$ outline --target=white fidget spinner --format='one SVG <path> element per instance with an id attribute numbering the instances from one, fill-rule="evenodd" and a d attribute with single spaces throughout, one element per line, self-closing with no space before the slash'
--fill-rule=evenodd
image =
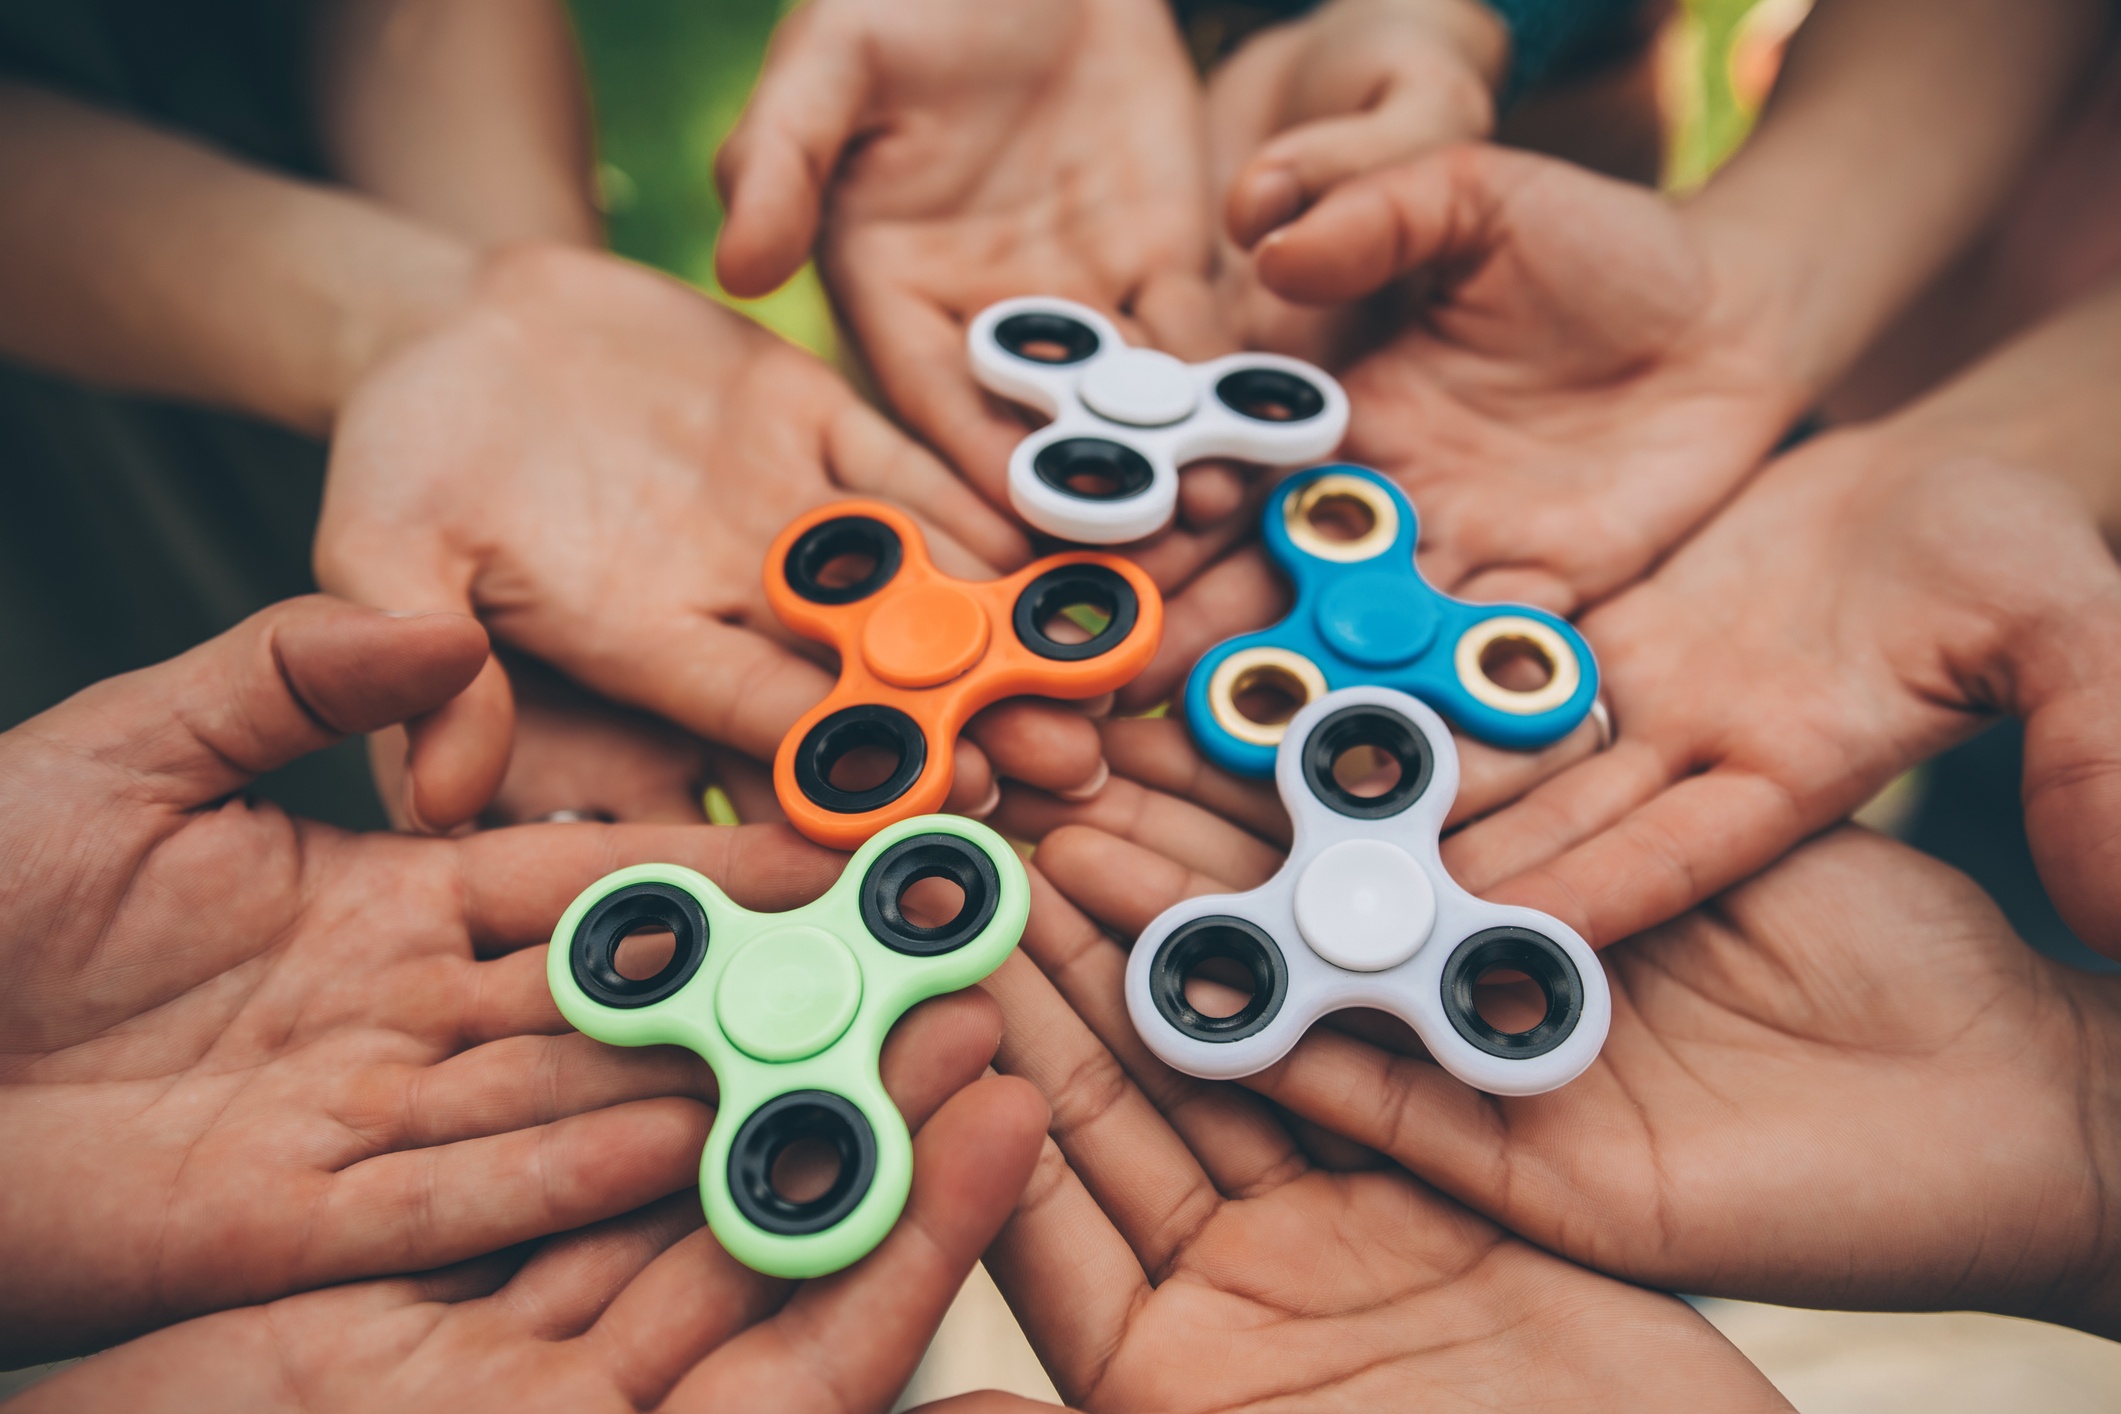
<path id="1" fill-rule="evenodd" d="M 1278 750 L 1275 781 L 1295 827 L 1290 856 L 1274 877 L 1250 893 L 1192 898 L 1160 914 L 1135 942 L 1126 972 L 1126 1000 L 1135 1027 L 1157 1056 L 1184 1073 L 1217 1080 L 1252 1075 L 1283 1057 L 1320 1016 L 1352 1007 L 1376 1008 L 1405 1020 L 1441 1067 L 1479 1090 L 1500 1095 L 1534 1095 L 1566 1085 L 1596 1059 L 1608 1031 L 1611 1006 L 1607 978 L 1595 954 L 1575 931 L 1543 912 L 1480 900 L 1453 882 L 1439 860 L 1439 835 L 1460 781 L 1455 746 L 1441 717 L 1416 699 L 1386 687 L 1353 687 L 1324 695 L 1295 715 Z M 1251 984 L 1250 1000 L 1226 1015 L 1207 1015 L 1187 995 L 1188 978 L 1215 965 Z M 1484 1017 L 1476 985 L 1498 974 L 1519 974 L 1537 989 L 1544 1011 L 1533 1019 L 1528 994 L 1491 997 L 1490 1011 L 1513 1003 L 1523 1014 Z M 1373 779 L 1349 782 L 1349 772 L 1371 762 L 1379 768 Z"/>
<path id="2" fill-rule="evenodd" d="M 1309 363 L 1268 353 L 1241 353 L 1191 365 L 1158 350 L 1128 346 L 1108 319 L 1084 306 L 1052 297 L 1003 300 L 979 313 L 967 332 L 972 369 L 980 384 L 998 395 L 1045 413 L 1053 420 L 1020 443 L 1010 458 L 1010 502 L 1029 524 L 1052 535 L 1083 543 L 1108 544 L 1138 540 L 1164 527 L 1174 515 L 1179 466 L 1217 456 L 1282 468 L 1320 460 L 1334 451 L 1345 432 L 1349 405 L 1337 381 Z"/>

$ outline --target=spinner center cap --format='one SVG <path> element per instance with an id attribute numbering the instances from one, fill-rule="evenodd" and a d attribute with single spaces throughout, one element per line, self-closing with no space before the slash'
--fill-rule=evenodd
<path id="1" fill-rule="evenodd" d="M 1345 840 L 1322 851 L 1305 869 L 1294 890 L 1294 910 L 1298 928 L 1308 946 L 1324 960 L 1346 970 L 1372 972 L 1394 967 L 1411 957 L 1428 938 L 1436 919 L 1436 897 L 1429 877 L 1410 854 L 1382 840 Z"/>

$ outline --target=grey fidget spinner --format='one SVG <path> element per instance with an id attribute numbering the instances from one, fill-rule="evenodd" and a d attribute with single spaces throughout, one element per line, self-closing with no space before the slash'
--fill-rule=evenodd
<path id="1" fill-rule="evenodd" d="M 1265 353 L 1240 353 L 1193 365 L 1157 350 L 1129 346 L 1109 320 L 1090 308 L 1061 299 L 1033 297 L 1006 300 L 981 311 L 967 333 L 974 377 L 989 391 L 1047 414 L 1053 421 L 1027 436 L 1011 456 L 1008 484 L 1011 504 L 1029 524 L 1054 536 L 1081 543 L 1110 544 L 1138 540 L 1163 528 L 1175 513 L 1179 466 L 1207 458 L 1228 458 L 1280 468 L 1321 460 L 1336 449 L 1346 429 L 1349 404 L 1334 378 L 1301 360 Z"/>
<path id="2" fill-rule="evenodd" d="M 1405 1020 L 1441 1067 L 1479 1090 L 1500 1095 L 1534 1095 L 1563 1086 L 1592 1064 L 1608 1031 L 1611 1006 L 1607 980 L 1597 956 L 1573 929 L 1538 911 L 1480 900 L 1453 881 L 1440 863 L 1439 834 L 1460 782 L 1455 746 L 1441 718 L 1417 698 L 1370 685 L 1327 693 L 1295 715 L 1277 752 L 1276 782 L 1295 829 L 1287 861 L 1271 880 L 1246 894 L 1194 897 L 1160 914 L 1135 942 L 1124 987 L 1133 1024 L 1152 1050 L 1175 1069 L 1204 1078 L 1231 1079 L 1257 1073 L 1286 1055 L 1314 1022 L 1330 1012 L 1366 1006 Z M 1484 978 L 1515 973 L 1538 988 L 1544 1013 L 1521 1030 L 1505 1030 L 1482 1015 L 1475 989 Z M 1228 1015 L 1206 1015 L 1187 996 L 1188 977 L 1214 960 L 1250 981 L 1251 998 Z M 1362 748 L 1385 766 L 1375 789 L 1365 791 L 1343 780 L 1350 754 Z"/>

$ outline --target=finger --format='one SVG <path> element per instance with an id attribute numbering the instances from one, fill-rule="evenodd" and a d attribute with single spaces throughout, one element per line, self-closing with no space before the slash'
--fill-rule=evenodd
<path id="1" fill-rule="evenodd" d="M 991 815 L 1002 797 L 1001 786 L 986 755 L 969 738 L 960 737 L 953 744 L 953 773 L 951 786 L 943 805 L 944 812 L 959 814 L 976 819 L 984 819 Z"/>
<path id="2" fill-rule="evenodd" d="M 1460 789 L 1445 822 L 1447 830 L 1486 815 L 1524 796 L 1528 791 L 1599 754 L 1602 734 L 1596 721 L 1588 718 L 1561 740 L 1535 751 L 1506 751 L 1454 733 L 1454 740 L 1460 761 Z"/>
<path id="3" fill-rule="evenodd" d="M 915 1408 L 910 1414 L 1034 1414 L 1038 1411 L 1049 1411 L 1054 1407 L 1047 1403 L 996 1390 L 982 1390 L 925 1403 Z"/>
<path id="4" fill-rule="evenodd" d="M 1456 146 L 1417 161 L 1374 172 L 1339 185 L 1293 223 L 1269 233 L 1256 247 L 1256 265 L 1262 283 L 1287 298 L 1309 304 L 1335 304 L 1369 295 L 1396 278 L 1434 262 L 1463 261 L 1497 244 L 1502 179 L 1513 167 L 1476 146 Z"/>
<path id="5" fill-rule="evenodd" d="M 1075 905 L 1100 923 L 1128 937 L 1138 936 L 1163 911 L 1191 897 L 1256 887 L 1272 874 L 1271 868 L 1251 882 L 1233 882 L 1195 870 L 1140 843 L 1081 826 L 1069 826 L 1051 833 L 1038 847 L 1038 870 Z M 1031 934 L 1027 931 L 1025 946 L 1031 948 Z"/>
<path id="6" fill-rule="evenodd" d="M 1033 549 L 1025 534 L 933 456 L 866 405 L 849 398 L 827 425 L 824 450 L 833 479 L 850 491 L 890 499 L 920 515 L 975 554 L 989 568 L 1009 571 L 1029 561 Z"/>
<path id="7" fill-rule="evenodd" d="M 1508 806 L 1471 823 L 1443 840 L 1443 861 L 1454 880 L 1480 895 L 1499 882 L 1547 863 L 1621 821 L 1685 775 L 1664 754 L 1638 737 L 1624 736 L 1610 748 L 1556 774 Z"/>
<path id="8" fill-rule="evenodd" d="M 680 1191 L 623 1217 L 559 1236 L 540 1245 L 521 1269 L 481 1308 L 480 1317 L 500 1321 L 525 1336 L 548 1343 L 571 1339 L 588 1330 L 621 1292 L 666 1251 L 700 1229 L 703 1221 L 696 1194 Z"/>
<path id="9" fill-rule="evenodd" d="M 1050 1131 L 1067 1163 L 1132 1252 L 1138 1268 L 1160 1279 L 1190 1234 L 1211 1217 L 1222 1199 L 1203 1166 L 1044 975 L 1028 959 L 1013 956 L 980 985 L 1000 1003 L 1006 1025 L 995 1068 L 1033 1083 L 1053 1110 Z"/>
<path id="10" fill-rule="evenodd" d="M 662 1098 L 619 1105 L 540 1126 L 434 1148 L 393 1152 L 362 1160 L 335 1174 L 305 1221 L 304 1265 L 296 1279 L 305 1286 L 443 1265 L 485 1252 L 612 1217 L 694 1184 L 712 1112 L 694 1100 Z"/>
<path id="11" fill-rule="evenodd" d="M 513 740 L 514 706 L 511 686 L 502 664 L 490 657 L 460 692 L 407 719 L 404 768 L 392 772 L 391 814 L 396 825 L 423 833 L 443 833 L 473 818 L 495 794 L 505 776 Z M 342 526 L 327 512 L 314 549 L 318 579 L 329 590 L 356 602 L 398 613 L 472 615 L 472 567 L 431 537 L 411 538 Z"/>
<path id="12" fill-rule="evenodd" d="M 1007 470 L 1011 452 L 1027 431 L 1023 420 L 980 391 L 968 368 L 964 326 L 952 313 L 902 289 L 871 280 L 845 281 L 834 276 L 829 282 L 866 363 L 889 404 L 923 440 L 940 452 L 994 507 L 1008 507 Z"/>
<path id="13" fill-rule="evenodd" d="M 2062 632 L 2067 648 L 2048 635 L 2025 647 L 2018 704 L 2025 717 L 2023 790 L 2026 830 L 2042 880 L 2065 921 L 2082 940 L 2110 956 L 2121 956 L 2121 611 L 2105 604 L 2075 608 Z"/>
<path id="14" fill-rule="evenodd" d="M 1185 724 L 1168 716 L 1160 718 L 1117 718 L 1101 725 L 1104 753 L 1116 773 L 1152 789 L 1192 803 L 1240 825 L 1269 842 L 1286 845 L 1290 835 L 1289 817 L 1272 782 L 1248 780 L 1217 769 L 1199 753 Z"/>
<path id="15" fill-rule="evenodd" d="M 1835 820 L 1861 803 L 1862 794 L 1844 802 L 1798 800 L 1783 782 L 1727 763 L 1677 783 L 1613 826 L 1555 859 L 1480 892 L 1483 897 L 1542 910 L 1573 926 L 1596 949 L 1669 919 L 1760 870 L 1812 831 L 1817 819 Z"/>
<path id="16" fill-rule="evenodd" d="M 1042 842 L 1071 826 L 1089 827 L 1102 835 L 1132 840 L 1227 890 L 1256 887 L 1281 867 L 1284 852 L 1209 812 L 1122 778 L 1114 778 L 1095 800 L 1076 805 L 1042 793 L 1013 788 L 1005 791 L 993 823 L 1013 838 Z"/>
<path id="17" fill-rule="evenodd" d="M 975 715 L 965 729 L 1002 776 L 1044 789 L 1081 797 L 1095 794 L 1108 774 L 1097 724 L 1060 704 L 1019 697 L 996 704 Z"/>
<path id="18" fill-rule="evenodd" d="M 1493 105 L 1484 86 L 1468 77 L 1464 83 L 1397 81 L 1380 101 L 1362 111 L 1325 117 L 1292 127 L 1266 143 L 1232 180 L 1225 204 L 1225 222 L 1231 238 L 1248 250 L 1271 230 L 1290 221 L 1333 188 L 1372 171 L 1412 159 L 1452 142 L 1481 139 L 1492 124 Z"/>
<path id="19" fill-rule="evenodd" d="M 1272 475 L 1250 473 L 1230 463 L 1202 463 L 1181 472 L 1181 515 L 1158 533 L 1124 547 L 1127 555 L 1168 595 L 1182 591 L 1238 544 L 1249 539 L 1257 522 L 1257 509 L 1276 482 Z M 1233 511 L 1211 521 L 1185 510 L 1186 479 L 1208 468 L 1234 476 L 1242 500 Z"/>
<path id="20" fill-rule="evenodd" d="M 979 1081 L 948 1101 L 914 1139 L 914 1185 L 902 1218 L 876 1250 L 846 1272 L 805 1284 L 777 1317 L 744 1334 L 679 1382 L 668 1402 L 673 1409 L 770 1408 L 793 1411 L 883 1407 L 901 1391 L 966 1275 L 1014 1207 L 1039 1152 L 1047 1119 L 1046 1108 L 1031 1085 L 998 1075 Z"/>
<path id="21" fill-rule="evenodd" d="M 831 689 L 834 680 L 824 669 L 757 632 L 703 617 L 684 615 L 663 622 L 633 624 L 631 632 L 607 635 L 591 643 L 555 643 L 539 646 L 540 655 L 595 692 L 661 716 L 697 736 L 728 746 L 762 760 L 771 760 L 787 730 Z"/>
<path id="22" fill-rule="evenodd" d="M 794 12 L 776 28 L 763 71 L 737 125 L 716 155 L 715 176 L 726 214 L 715 246 L 716 275 L 724 288 L 741 297 L 761 297 L 786 282 L 807 259 L 815 243 L 824 200 L 824 184 L 837 169 L 841 152 L 853 137 L 870 96 L 872 76 L 859 44 L 859 34 L 821 20 L 818 6 Z"/>
<path id="23" fill-rule="evenodd" d="M 1119 700 L 1121 711 L 1141 711 L 1176 697 L 1193 665 L 1214 645 L 1234 635 L 1263 628 L 1286 614 L 1290 603 L 1286 590 L 1258 547 L 1247 547 L 1210 566 L 1180 592 L 1165 599 L 1164 635 L 1156 656 L 1134 682 L 1121 690 Z"/>
<path id="24" fill-rule="evenodd" d="M 562 912 L 583 889 L 617 869 L 648 862 L 675 863 L 694 869 L 719 885 L 741 906 L 763 912 L 787 911 L 821 895 L 845 868 L 845 857 L 806 841 L 785 826 L 764 824 L 729 827 L 638 825 L 549 824 L 490 831 L 447 843 L 456 867 L 466 923 L 478 951 L 492 953 L 547 940 Z"/>
<path id="25" fill-rule="evenodd" d="M 1021 1326 L 1039 1361 L 1066 1400 L 1077 1401 L 1092 1387 L 1152 1289 L 1138 1257 L 1051 1140 L 1041 1146 L 1038 1161 L 1014 1212 L 987 1251 L 983 1261 Z"/>
<path id="26" fill-rule="evenodd" d="M 1305 1165 L 1286 1131 L 1261 1106 L 1231 1086 L 1185 1076 L 1155 1057 L 1134 1029 L 1124 1001 L 1126 954 L 1034 868 L 1030 871 L 1036 917 L 1026 931 L 1024 947 L 1068 1005 L 1178 1135 L 1220 1192 L 1237 1198 L 1268 1191 L 1302 1172 Z"/>
<path id="27" fill-rule="evenodd" d="M 352 735 L 430 711 L 462 690 L 488 658 L 485 636 L 474 620 L 449 613 L 398 618 L 317 595 L 275 605 L 171 661 L 101 682 L 24 724 L 17 740 L 56 745 L 72 772 L 85 757 L 122 774 L 129 793 L 175 809 L 189 809 L 229 794 L 256 776 Z"/>
<path id="28" fill-rule="evenodd" d="M 1220 462 L 1203 462 L 1186 467 L 1180 475 L 1178 519 L 1186 528 L 1197 530 L 1214 527 L 1239 516 L 1246 503 L 1246 480 L 1235 468 Z"/>

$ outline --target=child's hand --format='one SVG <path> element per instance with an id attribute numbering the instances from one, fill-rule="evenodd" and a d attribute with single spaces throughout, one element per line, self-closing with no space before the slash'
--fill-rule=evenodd
<path id="1" fill-rule="evenodd" d="M 138 1411 L 285 1408 L 291 1400 L 306 1412 L 384 1409 L 454 1414 L 469 1410 L 668 1410 L 885 1411 L 899 1395 L 971 1265 L 1008 1214 L 1037 1157 L 1044 1107 L 1023 1081 L 978 1076 L 994 1039 L 992 1004 L 981 1002 L 984 1045 L 924 1046 L 916 1065 L 904 1047 L 886 1049 L 884 1076 L 915 1130 L 913 1188 L 903 1218 L 876 1251 L 848 1272 L 799 1285 L 753 1273 L 726 1255 L 702 1224 L 696 1195 L 684 1192 L 624 1218 L 434 1273 L 335 1288 L 189 1321 L 103 1353 L 41 1385 L 12 1405 L 21 1411 L 122 1407 Z"/>
<path id="2" fill-rule="evenodd" d="M 2107 1334 L 2121 1327 L 2112 1253 L 2104 1246 L 2101 1175 L 2121 1174 L 2121 1135 L 2110 1122 L 2121 1042 L 2121 981 L 2075 974 L 2032 953 L 1973 884 L 1945 866 L 1868 833 L 1848 828 L 1812 843 L 1712 905 L 1607 951 L 1615 1017 L 1601 1059 L 1578 1081 L 1545 1096 L 1506 1100 L 1478 1094 L 1428 1062 L 1319 1027 L 1282 1063 L 1245 1083 L 1306 1119 L 1377 1150 L 1497 1221 L 1571 1258 L 1649 1286 L 1810 1306 L 1983 1309 L 2076 1323 Z M 1181 898 L 1227 882 L 1200 878 L 1138 845 L 1079 828 L 1058 833 L 1040 849 L 1041 870 L 1102 923 L 1126 935 Z"/>
<path id="3" fill-rule="evenodd" d="M 1317 1162 L 1276 1111 L 1233 1085 L 1192 1080 L 1155 1062 L 1133 1033 L 1120 994 L 1126 953 L 1034 871 L 1032 917 L 1023 948 L 983 985 L 1001 1002 L 1007 1026 L 997 1067 L 1036 1083 L 1052 1105 L 1054 1140 L 987 1260 L 1064 1399 L 1097 1411 L 1286 1407 L 1391 1410 L 1472 1406 L 1631 1410 L 1788 1409 L 1773 1389 L 1715 1330 L 1677 1299 L 1600 1277 L 1509 1235 L 1395 1168 Z"/>
<path id="4" fill-rule="evenodd" d="M 794 273 L 815 244 L 822 273 L 879 387 L 916 433 L 950 459 L 997 505 L 1006 505 L 1006 460 L 1026 429 L 1017 415 L 983 394 L 969 373 L 964 330 L 977 311 L 1004 297 L 1043 293 L 1082 301 L 1119 318 L 1132 337 L 1195 359 L 1227 351 L 1207 284 L 1212 251 L 1200 92 L 1166 6 L 1152 0 L 812 0 L 784 21 L 748 111 L 722 150 L 717 169 L 729 210 L 716 255 L 721 281 L 738 294 L 764 294 Z M 1191 474 L 1183 507 L 1190 523 L 1228 518 L 1239 505 L 1234 481 L 1217 471 L 1212 494 Z"/>
<path id="5" fill-rule="evenodd" d="M 1211 142 L 1218 158 L 1238 164 L 1225 189 L 1222 217 L 1230 237 L 1247 249 L 1344 181 L 1454 143 L 1485 138 L 1495 125 L 1496 92 L 1508 59 L 1508 34 L 1497 14 L 1478 0 L 1333 0 L 1298 20 L 1261 31 L 1218 68 L 1210 84 Z"/>
<path id="6" fill-rule="evenodd" d="M 832 677 L 777 621 L 763 599 L 762 562 L 767 543 L 799 512 L 849 494 L 879 495 L 902 503 L 936 528 L 931 543 L 945 568 L 974 578 L 1026 558 L 1028 545 L 999 515 L 813 358 L 670 280 L 607 256 L 552 247 L 514 249 L 492 258 L 467 308 L 375 369 L 350 396 L 338 419 L 316 554 L 320 581 L 331 591 L 383 609 L 477 612 L 497 636 L 608 699 L 657 714 L 697 736 L 770 760 L 783 733 L 830 688 Z M 477 813 L 507 767 L 511 695 L 498 661 L 444 715 L 414 726 L 409 785 L 396 805 L 403 821 L 443 829 Z M 960 748 L 954 805 L 966 809 L 993 790 L 989 761 L 1064 789 L 1096 775 L 1095 737 L 1073 712 L 1014 702 L 983 713 Z M 1011 723 L 1044 723 L 1028 738 Z"/>
<path id="7" fill-rule="evenodd" d="M 0 1004 L 0 1187 L 14 1216 L 0 1226 L 0 1354 L 14 1365 L 94 1348 L 156 1324 L 349 1279 L 432 1268 L 616 1215 L 694 1183 L 714 1086 L 703 1064 L 679 1051 L 608 1049 L 568 1030 L 548 994 L 542 944 L 572 895 L 615 867 L 648 859 L 683 861 L 722 881 L 750 907 L 793 907 L 836 878 L 842 860 L 771 827 L 722 830 L 558 825 L 445 841 L 346 835 L 242 798 L 248 780 L 337 739 L 436 709 L 474 677 L 488 650 L 475 623 L 449 614 L 397 619 L 317 597 L 279 605 L 170 663 L 102 683 L 0 738 L 0 958 L 10 982 Z M 993 1044 L 993 1017 L 968 998 L 931 1014 L 940 1046 L 972 1053 L 960 1081 L 978 1072 Z"/>

